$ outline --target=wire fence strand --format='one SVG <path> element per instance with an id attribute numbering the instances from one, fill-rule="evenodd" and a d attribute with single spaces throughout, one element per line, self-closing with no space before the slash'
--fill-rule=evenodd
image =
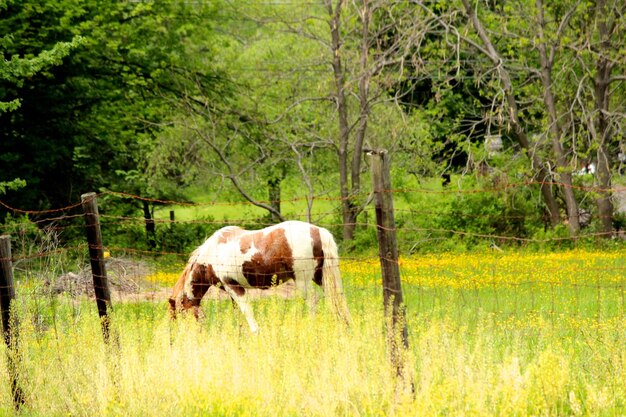
<path id="1" fill-rule="evenodd" d="M 447 299 L 462 303 L 477 313 L 486 311 L 504 317 L 514 312 L 534 312 L 578 317 L 586 306 L 592 305 L 594 313 L 624 317 L 625 313 L 626 259 L 622 252 L 607 252 L 599 261 L 587 259 L 587 252 L 581 251 L 565 256 L 538 253 L 530 260 L 516 256 L 515 246 L 502 249 L 494 245 L 490 251 L 479 256 L 483 263 L 474 265 L 471 254 L 452 255 L 423 253 L 416 256 L 401 256 L 399 264 L 402 281 L 411 301 L 409 311 L 424 313 L 444 307 Z M 176 220 L 166 217 L 168 208 L 185 207 L 217 208 L 249 206 L 241 202 L 210 202 L 200 203 L 147 198 L 126 193 L 108 192 L 97 194 L 103 201 L 100 214 L 104 243 L 100 249 L 106 254 L 114 303 L 131 300 L 150 301 L 160 310 L 193 249 L 214 231 L 229 224 L 238 224 L 253 228 L 262 228 L 273 222 L 264 217 L 216 220 L 212 217 Z M 85 236 L 84 214 L 80 211 L 81 203 L 74 203 L 62 208 L 42 210 L 18 209 L 0 201 L 0 205 L 14 214 L 30 216 L 30 222 L 15 222 L 2 225 L 2 234 L 11 234 L 15 245 L 12 258 L 17 278 L 18 292 L 30 300 L 51 300 L 51 295 L 82 293 L 93 297 L 93 287 L 88 266 L 90 261 Z M 568 242 L 606 237 L 606 232 L 586 231 L 578 236 L 552 236 L 544 238 L 496 234 L 441 227 L 420 227 L 420 218 L 437 215 L 435 210 L 396 209 L 396 218 L 401 220 L 396 232 L 406 240 L 404 254 L 434 239 L 447 239 L 452 236 L 500 243 L 529 244 Z M 340 260 L 348 295 L 354 303 L 364 291 L 378 295 L 381 287 L 380 256 L 354 253 L 344 250 Z M 165 210 L 148 220 L 142 215 L 116 214 L 112 207 L 122 200 L 146 202 Z M 512 188 L 543 184 L 538 182 L 523 182 L 492 189 L 451 190 L 405 189 L 389 190 L 395 194 L 422 194 L 443 193 L 468 194 L 500 192 Z M 327 219 L 323 226 L 338 232 L 344 225 L 337 218 L 337 210 L 316 212 L 317 217 Z M 364 210 L 370 215 L 353 224 L 356 229 L 374 234 L 377 228 L 371 208 Z M 147 220 L 154 223 L 157 235 L 155 247 L 148 246 L 145 225 Z M 530 293 L 532 302 L 520 305 L 521 292 Z M 340 206 L 341 198 L 315 198 Z M 489 214 L 469 213 L 466 218 L 489 218 Z M 502 221 L 523 218 L 517 215 L 499 216 Z M 308 200 L 295 198 L 282 203 L 300 203 Z M 624 192 L 626 188 L 615 187 L 610 192 Z M 599 191 L 594 188 L 580 187 L 580 191 Z M 184 237 L 190 245 L 183 245 L 179 242 Z M 305 216 L 293 215 L 295 219 L 305 220 Z M 366 199 L 368 194 L 364 193 L 359 197 Z"/>

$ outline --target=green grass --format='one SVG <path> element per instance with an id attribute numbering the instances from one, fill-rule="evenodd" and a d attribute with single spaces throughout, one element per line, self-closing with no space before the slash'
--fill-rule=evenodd
<path id="1" fill-rule="evenodd" d="M 34 416 L 188 416 L 199 415 L 276 416 L 471 416 L 623 416 L 626 412 L 626 314 L 623 297 L 624 276 L 619 253 L 575 252 L 553 255 L 513 254 L 495 259 L 493 253 L 409 258 L 402 262 L 410 348 L 406 355 L 408 373 L 415 393 L 398 388 L 390 363 L 385 339 L 380 277 L 376 261 L 344 262 L 343 276 L 354 323 L 348 330 L 322 307 L 312 316 L 302 302 L 272 298 L 256 300 L 253 305 L 262 332 L 257 336 L 251 335 L 241 314 L 228 301 L 204 300 L 205 319 L 199 323 L 189 318 L 171 323 L 166 312 L 166 301 L 115 303 L 112 321 L 116 343 L 108 348 L 104 346 L 94 302 L 63 297 L 32 299 L 23 285 L 18 306 L 21 322 L 22 382 L 28 401 L 21 415 Z M 6 368 L 6 351 L 0 351 L 0 415 L 13 415 Z M 512 285 L 520 270 L 534 264 L 540 267 L 523 277 L 523 285 Z M 590 286 L 590 271 L 579 267 L 583 261 L 593 272 L 605 270 Z M 474 287 L 466 287 L 464 277 L 473 277 Z"/>
<path id="2" fill-rule="evenodd" d="M 240 196 L 236 194 L 230 196 L 230 200 L 225 197 L 225 193 L 217 195 L 207 191 L 216 188 L 212 186 L 205 186 L 201 185 L 188 188 L 185 192 L 186 199 L 193 205 L 179 205 L 155 206 L 155 219 L 162 220 L 168 220 L 170 210 L 174 210 L 176 219 L 180 221 L 191 221 L 209 218 L 219 221 L 224 220 L 246 222 L 250 220 L 267 216 L 267 211 L 251 204 Z M 293 219 L 306 220 L 307 210 L 307 191 L 305 185 L 296 178 L 288 178 L 283 184 L 281 211 L 286 218 Z M 332 223 L 336 219 L 340 219 L 340 199 L 338 195 L 330 194 L 313 199 L 312 214 L 314 221 L 324 223 Z M 417 205 L 421 207 L 439 204 L 440 200 L 448 198 L 444 195 L 409 192 L 400 194 L 394 201 L 396 209 L 402 210 L 409 209 Z M 403 189 L 414 190 L 424 188 L 431 190 L 442 190 L 440 179 L 432 179 L 418 184 L 414 177 L 405 177 L 401 185 Z M 369 178 L 365 177 L 362 197 L 366 198 L 369 192 Z M 261 195 L 254 195 L 259 202 L 267 203 L 268 197 Z"/>
<path id="3" fill-rule="evenodd" d="M 196 186 L 185 190 L 186 200 L 192 204 L 157 206 L 155 210 L 155 218 L 159 220 L 169 220 L 169 210 L 174 210 L 176 219 L 180 221 L 191 221 L 209 218 L 219 221 L 249 222 L 250 220 L 267 216 L 268 212 L 264 209 L 253 205 L 237 194 L 230 194 L 230 199 L 224 197 L 231 192 L 216 195 L 206 190 L 212 190 L 215 186 Z M 292 179 L 284 182 L 283 200 L 281 204 L 281 211 L 286 218 L 305 220 L 307 209 L 307 197 L 304 185 Z M 338 197 L 332 196 L 315 199 L 312 207 L 314 216 L 318 219 L 327 217 L 336 213 L 339 203 Z M 251 190 L 258 202 L 267 203 L 268 197 L 259 194 L 259 190 Z"/>

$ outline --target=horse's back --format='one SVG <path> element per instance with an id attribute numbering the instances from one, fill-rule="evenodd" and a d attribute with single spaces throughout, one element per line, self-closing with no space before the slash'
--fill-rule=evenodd
<path id="1" fill-rule="evenodd" d="M 272 227 L 283 228 L 285 235 L 291 246 L 293 251 L 298 252 L 304 251 L 308 252 L 313 250 L 312 246 L 319 244 L 323 241 L 332 240 L 332 236 L 329 231 L 321 227 L 308 223 L 295 220 L 280 223 Z"/>
<path id="2" fill-rule="evenodd" d="M 225 277 L 239 279 L 245 275 L 244 270 L 252 265 L 256 268 L 270 271 L 284 269 L 293 274 L 302 274 L 307 275 L 318 267 L 321 259 L 331 257 L 336 257 L 336 246 L 332 235 L 328 230 L 306 222 L 294 220 L 290 220 L 257 230 L 246 230 L 236 226 L 227 226 L 218 230 L 198 249 L 199 255 L 197 259 L 202 263 L 211 264 L 217 275 L 221 279 Z M 271 263 L 282 263 L 280 267 Z"/>

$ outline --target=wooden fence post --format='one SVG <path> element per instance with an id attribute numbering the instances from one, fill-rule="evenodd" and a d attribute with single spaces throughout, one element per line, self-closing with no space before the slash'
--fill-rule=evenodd
<path id="1" fill-rule="evenodd" d="M 404 377 L 404 359 L 403 350 L 408 349 L 408 330 L 405 317 L 405 312 L 398 260 L 398 247 L 397 243 L 390 175 L 387 150 L 366 150 L 367 154 L 371 156 L 371 168 L 374 193 L 377 230 L 382 277 L 384 309 L 387 326 L 387 333 L 392 363 L 396 370 L 398 376 Z"/>
<path id="2" fill-rule="evenodd" d="M 81 195 L 82 204 L 85 215 L 87 237 L 89 250 L 89 254 L 97 306 L 102 328 L 103 336 L 106 343 L 109 341 L 109 318 L 107 310 L 111 303 L 110 293 L 104 259 L 104 255 L 97 202 L 97 198 L 95 193 L 92 192 Z"/>
<path id="3" fill-rule="evenodd" d="M 143 209 L 145 224 L 145 226 L 148 248 L 153 251 L 156 247 L 156 225 L 151 213 L 149 203 L 147 200 L 143 200 Z"/>
<path id="4" fill-rule="evenodd" d="M 20 356 L 18 346 L 18 324 L 17 317 L 14 313 L 12 306 L 15 296 L 15 291 L 13 283 L 13 276 L 12 259 L 10 239 L 10 235 L 2 235 L 0 238 L 0 306 L 4 341 L 7 347 L 7 366 L 11 380 L 11 389 L 15 408 L 18 410 L 23 405 L 25 400 L 23 392 L 19 385 L 19 368 Z"/>

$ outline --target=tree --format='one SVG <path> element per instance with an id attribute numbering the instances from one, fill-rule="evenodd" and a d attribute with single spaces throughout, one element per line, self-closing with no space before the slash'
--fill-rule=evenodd
<path id="1" fill-rule="evenodd" d="M 3 16 L 0 20 L 0 33 L 6 33 L 0 40 L 0 121 L 5 121 L 12 118 L 11 112 L 15 112 L 20 109 L 22 98 L 18 90 L 24 88 L 31 88 L 30 79 L 47 70 L 62 63 L 63 58 L 67 56 L 71 50 L 79 46 L 82 40 L 79 36 L 74 36 L 63 42 L 57 42 L 50 44 L 36 44 L 19 54 L 14 48 L 16 44 L 20 42 L 20 32 L 5 30 L 14 20 L 19 20 L 23 18 L 8 17 L 13 11 L 15 2 L 10 0 L 1 0 L 0 5 L 0 12 Z M 8 190 L 14 190 L 23 189 L 26 185 L 26 181 L 20 178 L 12 179 L 15 174 L 23 176 L 19 171 L 6 170 L 0 174 L 0 179 L 5 180 L 0 182 L 0 194 L 4 194 Z M 14 154 L 2 152 L 0 158 L 1 165 L 11 164 Z M 2 134 L 4 143 L 9 139 Z"/>
<path id="2" fill-rule="evenodd" d="M 600 67 L 602 59 L 593 64 L 585 58 L 579 45 L 594 45 L 593 49 L 607 48 L 607 42 L 600 42 L 596 48 L 593 35 L 585 36 L 577 27 L 602 28 L 601 24 L 586 21 L 590 15 L 592 20 L 599 16 L 590 5 L 574 1 L 547 5 L 541 0 L 507 4 L 484 4 L 461 0 L 459 7 L 467 18 L 467 25 L 458 19 L 437 17 L 440 25 L 458 35 L 458 48 L 466 48 L 487 58 L 492 68 L 485 67 L 485 61 L 477 60 L 473 65 L 477 83 L 483 83 L 491 92 L 493 99 L 491 106 L 506 129 L 528 156 L 535 179 L 539 182 L 544 201 L 553 226 L 560 222 L 559 205 L 552 189 L 552 181 L 556 182 L 558 193 L 563 196 L 570 233 L 575 236 L 580 230 L 579 211 L 573 174 L 578 168 L 578 161 L 593 148 L 601 149 L 602 141 L 595 140 L 595 144 L 580 142 L 585 134 L 593 136 L 597 126 L 605 126 L 597 115 L 608 114 L 606 110 L 593 112 L 595 116 L 586 120 L 578 115 L 590 115 L 586 97 L 588 81 L 594 79 L 594 95 L 597 109 L 599 102 L 609 103 L 606 98 L 600 99 L 605 83 L 597 77 L 604 72 Z M 606 191 L 601 191 L 605 214 L 599 217 L 610 220 L 604 225 L 605 231 L 611 218 Z M 598 183 L 606 184 L 609 170 L 605 161 L 602 170 L 605 174 L 598 174 Z M 620 31 L 620 18 L 616 17 L 610 27 L 616 39 Z M 603 13 L 602 16 L 622 16 L 616 5 L 610 10 L 618 13 Z M 437 15 L 426 3 L 415 3 Z M 593 76 L 587 72 L 589 67 L 597 69 Z M 494 78 L 483 77 L 479 74 L 493 74 Z M 491 117 L 494 111 L 485 111 L 486 117 Z M 610 66 L 616 65 L 617 60 L 612 59 Z M 603 186 L 602 190 L 609 190 L 611 186 Z M 609 53 L 599 54 L 608 59 Z M 612 77 L 614 83 L 620 78 Z"/>
<path id="3" fill-rule="evenodd" d="M 390 93 L 391 80 L 403 78 L 403 65 L 415 54 L 425 32 L 412 28 L 424 18 L 416 15 L 414 8 L 395 5 L 391 12 L 386 1 L 350 5 L 342 2 L 326 2 L 324 8 L 293 4 L 254 5 L 228 14 L 236 23 L 224 23 L 226 52 L 222 52 L 223 61 L 232 71 L 234 92 L 227 102 L 217 105 L 202 98 L 202 92 L 191 93 L 180 101 L 189 117 L 182 121 L 199 141 L 207 145 L 214 158 L 205 154 L 202 165 L 211 167 L 212 174 L 227 178 L 246 200 L 265 209 L 278 219 L 280 210 L 259 200 L 258 193 L 248 192 L 245 182 L 267 183 L 270 203 L 279 201 L 279 186 L 286 177 L 300 176 L 306 187 L 309 220 L 316 187 L 328 188 L 323 177 L 338 178 L 344 239 L 352 239 L 357 217 L 368 200 L 361 193 L 362 158 L 365 145 L 395 147 L 402 133 L 410 132 L 414 121 L 403 113 L 396 96 Z M 327 163 L 329 150 L 334 150 L 337 159 L 334 168 Z M 306 157 L 315 159 L 315 165 L 304 163 Z M 382 138 L 371 132 L 384 132 Z"/>
<path id="4" fill-rule="evenodd" d="M 81 39 L 78 35 L 65 42 L 59 42 L 49 45 L 34 45 L 21 55 L 14 52 L 14 46 L 19 40 L 19 32 L 6 30 L 13 20 L 23 20 L 24 14 L 20 18 L 3 16 L 2 29 L 1 33 L 5 33 L 0 40 L 0 81 L 2 85 L 0 92 L 0 113 L 14 111 L 19 108 L 21 100 L 15 94 L 14 88 L 22 88 L 28 79 L 49 68 L 61 64 L 63 58 L 67 56 L 71 50 L 80 44 Z M 15 0 L 0 0 L 0 12 L 8 15 L 12 13 Z"/>
<path id="5" fill-rule="evenodd" d="M 530 158 L 535 174 L 535 179 L 539 181 L 542 194 L 549 216 L 552 225 L 554 226 L 560 222 L 558 206 L 550 186 L 551 178 L 549 169 L 538 152 L 535 152 L 535 144 L 531 140 L 520 118 L 520 111 L 511 75 L 504 65 L 504 61 L 501 55 L 496 49 L 486 29 L 468 0 L 462 0 L 462 4 L 471 24 L 476 32 L 482 45 L 468 38 L 464 38 L 471 46 L 475 47 L 491 61 L 494 67 L 494 71 L 501 84 L 501 91 L 504 98 L 504 114 L 508 114 L 507 121 L 511 133 Z"/>
<path id="6" fill-rule="evenodd" d="M 213 36 L 214 29 L 205 23 L 205 30 L 195 30 L 191 41 L 184 46 L 184 53 L 187 57 L 185 70 L 175 83 L 169 83 L 167 89 L 160 85 L 161 94 L 171 96 L 171 105 L 175 110 L 175 116 L 162 121 L 161 126 L 167 126 L 157 138 L 158 146 L 152 147 L 144 161 L 147 168 L 150 187 L 155 188 L 162 179 L 173 180 L 184 178 L 173 167 L 172 162 L 189 168 L 195 175 L 185 177 L 184 181 L 195 181 L 202 177 L 212 178 L 211 185 L 230 184 L 230 187 L 213 187 L 209 192 L 217 194 L 229 189 L 248 202 L 267 211 L 274 221 L 284 220 L 280 210 L 280 198 L 281 183 L 286 176 L 285 151 L 290 154 L 290 148 L 282 147 L 269 123 L 271 101 L 250 87 L 258 80 L 267 83 L 266 79 L 247 71 L 243 76 L 239 68 L 249 62 L 242 62 L 256 30 L 255 24 L 233 13 L 227 7 L 220 9 L 220 34 Z M 216 91 L 210 80 L 219 72 L 221 88 Z M 205 57 L 208 48 L 219 57 L 209 63 Z M 220 48 L 212 48 L 213 42 L 219 43 Z"/>
<path id="7" fill-rule="evenodd" d="M 329 137 L 325 140 L 336 152 L 339 191 L 344 240 L 348 241 L 353 239 L 358 216 L 369 200 L 362 195 L 361 185 L 363 149 L 368 146 L 396 146 L 396 137 L 384 138 L 370 137 L 372 128 L 380 127 L 382 118 L 377 120 L 375 115 L 382 114 L 390 118 L 381 123 L 386 124 L 389 120 L 400 121 L 402 125 L 408 125 L 395 98 L 390 92 L 391 79 L 403 78 L 402 64 L 411 59 L 423 39 L 424 33 L 419 26 L 425 20 L 412 8 L 385 1 L 365 1 L 354 3 L 326 0 L 323 9 L 309 8 L 300 15 L 279 16 L 275 17 L 290 33 L 296 34 L 305 42 L 315 43 L 326 57 L 325 62 L 319 62 L 332 71 L 328 74 L 320 73 L 320 85 L 325 87 L 321 96 L 306 98 L 322 105 L 337 127 L 325 126 L 321 130 Z M 325 29 L 320 23 L 327 24 Z M 403 130 L 395 127 L 396 132 Z"/>
<path id="8" fill-rule="evenodd" d="M 538 71 L 543 91 L 543 98 L 549 126 L 548 131 L 559 178 L 562 184 L 562 190 L 565 197 L 569 228 L 572 235 L 577 235 L 580 229 L 578 204 L 574 192 L 572 178 L 572 172 L 574 168 L 568 159 L 567 152 L 564 145 L 566 139 L 563 130 L 562 114 L 559 112 L 553 76 L 556 54 L 561 51 L 562 36 L 575 9 L 568 9 L 560 19 L 551 19 L 552 24 L 547 22 L 545 15 L 545 7 L 542 0 L 536 0 L 536 8 L 538 35 L 537 47 L 539 54 L 540 71 Z M 548 35 L 545 30 L 553 32 Z"/>
<path id="9" fill-rule="evenodd" d="M 364 1 L 352 4 L 352 9 L 342 0 L 337 1 L 333 6 L 333 0 L 326 0 L 326 7 L 329 18 L 331 63 L 335 88 L 333 94 L 336 107 L 339 130 L 338 141 L 338 152 L 341 198 L 345 240 L 352 240 L 357 218 L 365 203 L 357 201 L 361 190 L 361 169 L 364 146 L 381 146 L 385 142 L 375 138 L 368 138 L 369 123 L 376 105 L 397 102 L 398 98 L 393 96 L 391 86 L 393 82 L 404 78 L 404 65 L 418 61 L 419 49 L 425 38 L 429 19 L 417 9 L 384 1 Z M 357 96 L 353 111 L 347 99 L 350 95 Z M 356 25 L 347 25 L 352 21 L 357 21 Z M 354 121 L 349 119 L 352 111 Z M 348 52 L 350 46 L 354 49 Z"/>
<path id="10" fill-rule="evenodd" d="M 584 30 L 574 48 L 582 70 L 581 80 L 579 86 L 584 88 L 584 81 L 592 82 L 588 89 L 592 90 L 593 106 L 588 106 L 593 110 L 583 112 L 583 119 L 593 140 L 592 147 L 596 153 L 597 167 L 595 177 L 598 190 L 597 206 L 601 225 L 600 230 L 608 237 L 612 235 L 613 206 L 611 199 L 612 178 L 616 155 L 619 153 L 618 140 L 624 128 L 624 104 L 620 97 L 622 95 L 625 81 L 626 57 L 624 50 L 623 40 L 626 33 L 626 6 L 622 1 L 606 0 L 596 0 L 595 7 L 590 3 L 582 18 L 588 22 L 582 26 Z M 621 89 L 616 88 L 617 83 L 621 85 Z"/>
<path id="11" fill-rule="evenodd" d="M 28 2 L 7 10 L 7 18 L 2 20 L 3 32 L 12 34 L 4 44 L 9 55 L 28 56 L 35 51 L 54 47 L 59 39 L 77 39 L 75 48 L 56 67 L 30 76 L 28 85 L 14 82 L 6 97 L 20 97 L 22 106 L 10 115 L 2 115 L 0 131 L 4 139 L 0 145 L 5 163 L 0 170 L 18 173 L 28 181 L 29 188 L 13 198 L 17 205 L 32 208 L 43 208 L 51 205 L 62 206 L 87 190 L 109 188 L 145 194 L 148 180 L 141 168 L 145 146 L 149 146 L 161 129 L 161 121 L 173 118 L 171 103 L 190 85 L 197 82 L 216 93 L 212 98 L 219 99 L 221 86 L 220 75 L 206 64 L 201 72 L 191 66 L 188 45 L 190 34 L 199 27 L 208 45 L 211 34 L 204 27 L 213 12 L 213 8 L 176 2 L 96 2 L 89 0 L 67 0 L 63 2 L 40 2 L 35 6 Z M 202 55 L 206 62 L 210 49 Z"/>

